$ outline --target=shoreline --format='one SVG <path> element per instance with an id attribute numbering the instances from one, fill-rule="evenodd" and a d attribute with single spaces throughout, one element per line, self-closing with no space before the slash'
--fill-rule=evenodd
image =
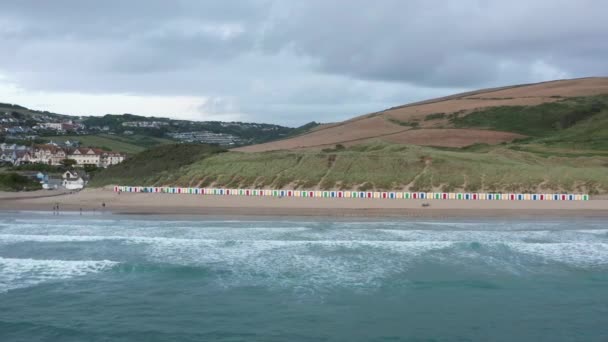
<path id="1" fill-rule="evenodd" d="M 608 218 L 608 200 L 604 199 L 584 201 L 476 201 L 454 200 L 405 200 L 330 198 L 287 198 L 196 195 L 185 195 L 150 193 L 116 193 L 108 189 L 87 189 L 80 192 L 42 196 L 38 193 L 27 196 L 10 196 L 0 193 L 0 211 L 28 211 L 51 212 L 54 205 L 59 204 L 60 212 L 73 212 L 78 213 L 103 212 L 118 215 L 206 216 L 295 217 L 368 217 L 379 218 L 383 217 L 426 218 L 489 218 L 493 217 L 516 218 L 554 218 L 575 217 Z M 423 208 L 421 203 L 430 203 L 430 207 Z"/>

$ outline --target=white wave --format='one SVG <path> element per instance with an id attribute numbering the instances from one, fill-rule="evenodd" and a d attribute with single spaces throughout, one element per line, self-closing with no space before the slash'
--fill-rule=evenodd
<path id="1" fill-rule="evenodd" d="M 608 265 L 608 243 L 511 243 L 507 246 L 518 252 L 540 257 L 548 261 L 560 262 L 574 266 L 583 267 L 589 267 L 604 266 Z"/>
<path id="2" fill-rule="evenodd" d="M 71 278 L 99 272 L 106 270 L 117 264 L 117 262 L 105 260 L 93 261 L 44 260 L 4 258 L 0 257 L 0 293 L 19 288 L 30 287 L 48 281 L 67 279 Z"/>
<path id="3" fill-rule="evenodd" d="M 585 233 L 583 234 L 601 235 L 608 235 L 608 229 L 586 229 L 582 230 L 576 230 L 573 232 Z"/>

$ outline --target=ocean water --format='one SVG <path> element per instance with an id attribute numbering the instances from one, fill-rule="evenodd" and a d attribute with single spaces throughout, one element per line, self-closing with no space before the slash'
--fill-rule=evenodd
<path id="1" fill-rule="evenodd" d="M 593 219 L 528 221 L 512 220 L 415 220 L 252 219 L 142 217 L 106 215 L 53 215 L 41 213 L 0 213 L 0 341 L 420 341 L 608 341 L 608 222 Z"/>

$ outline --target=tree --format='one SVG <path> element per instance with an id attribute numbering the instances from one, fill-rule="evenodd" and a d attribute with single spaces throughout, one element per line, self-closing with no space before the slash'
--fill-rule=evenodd
<path id="1" fill-rule="evenodd" d="M 77 164 L 77 161 L 73 159 L 68 159 L 66 158 L 61 161 L 62 166 L 64 166 L 66 168 L 70 168 Z"/>

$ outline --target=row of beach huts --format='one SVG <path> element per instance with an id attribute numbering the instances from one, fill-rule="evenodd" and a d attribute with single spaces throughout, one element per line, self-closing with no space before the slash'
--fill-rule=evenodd
<path id="1" fill-rule="evenodd" d="M 589 200 L 589 195 L 585 194 L 530 194 L 502 193 L 451 193 L 429 192 L 381 192 L 359 191 L 324 191 L 302 190 L 280 190 L 258 189 L 228 189 L 206 188 L 160 187 L 125 186 L 115 186 L 113 191 L 118 192 L 147 193 L 181 194 L 202 195 L 237 196 L 268 197 L 294 197 L 317 198 L 349 198 L 372 199 L 409 199 L 442 200 L 479 200 L 544 201 L 584 201 Z"/>

